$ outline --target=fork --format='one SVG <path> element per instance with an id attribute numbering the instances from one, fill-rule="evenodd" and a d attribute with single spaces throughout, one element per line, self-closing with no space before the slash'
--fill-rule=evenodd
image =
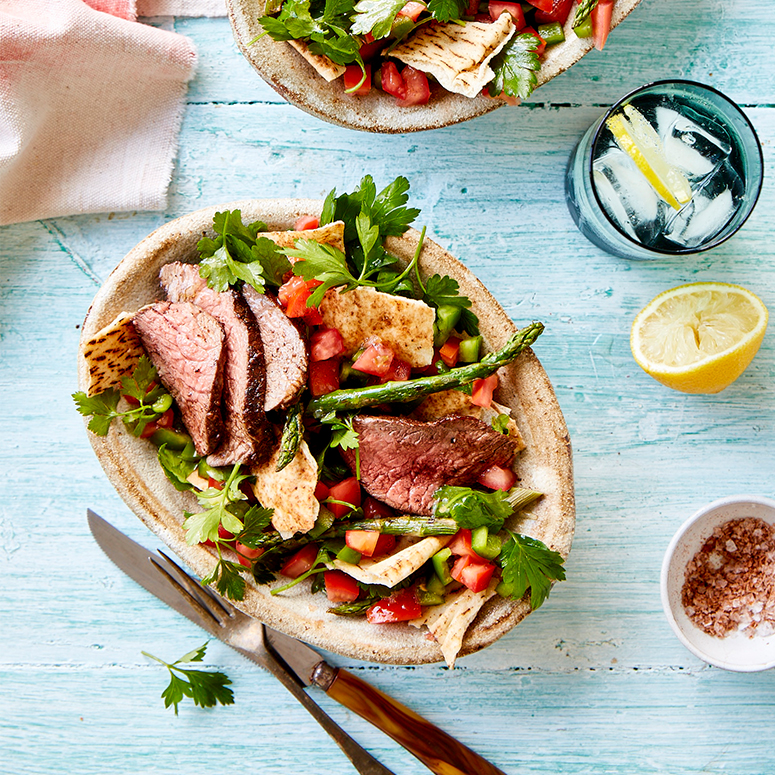
<path id="1" fill-rule="evenodd" d="M 264 668 L 278 679 L 334 740 L 361 775 L 395 775 L 363 748 L 326 714 L 307 693 L 299 682 L 292 676 L 267 647 L 265 625 L 243 613 L 226 600 L 217 596 L 208 588 L 197 583 L 164 552 L 159 550 L 163 563 L 153 556 L 149 557 L 150 562 L 194 609 L 202 620 L 201 625 L 248 658 Z"/>

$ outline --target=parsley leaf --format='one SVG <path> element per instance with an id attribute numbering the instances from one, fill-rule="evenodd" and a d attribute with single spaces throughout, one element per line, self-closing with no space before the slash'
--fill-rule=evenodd
<path id="1" fill-rule="evenodd" d="M 233 691 L 227 687 L 233 683 L 223 672 L 179 667 L 183 664 L 202 661 L 207 647 L 207 641 L 202 646 L 188 653 L 173 663 L 169 663 L 143 650 L 143 655 L 167 667 L 170 677 L 170 682 L 160 695 L 164 700 L 165 708 L 174 707 L 175 715 L 178 715 L 178 705 L 187 697 L 193 700 L 196 707 L 213 707 L 219 703 L 224 706 L 234 704 Z"/>
<path id="2" fill-rule="evenodd" d="M 358 286 L 358 282 L 349 271 L 345 254 L 333 246 L 299 238 L 294 249 L 284 249 L 287 255 L 300 259 L 293 264 L 293 271 L 295 275 L 302 276 L 305 281 L 316 279 L 321 283 L 313 292 L 307 301 L 307 306 L 318 306 L 327 290 L 332 287 L 345 286 L 345 291 Z"/>
<path id="3" fill-rule="evenodd" d="M 435 274 L 425 281 L 423 296 L 423 302 L 437 309 L 442 306 L 452 306 L 461 308 L 461 314 L 459 322 L 460 328 L 470 335 L 475 336 L 479 335 L 478 317 L 468 309 L 473 305 L 467 297 L 459 295 L 459 283 L 451 277 Z"/>
<path id="4" fill-rule="evenodd" d="M 488 88 L 490 96 L 497 96 L 503 93 L 509 96 L 519 97 L 525 99 L 531 94 L 537 83 L 536 73 L 540 68 L 540 60 L 534 50 L 540 45 L 539 39 L 531 33 L 522 33 L 514 36 L 491 62 L 491 66 L 495 73 L 495 77 L 489 84 Z"/>
<path id="5" fill-rule="evenodd" d="M 386 37 L 390 32 L 393 23 L 398 12 L 405 4 L 405 0 L 360 0 L 355 6 L 356 14 L 353 19 L 351 33 L 358 35 L 364 35 L 371 33 L 376 40 Z"/>
<path id="6" fill-rule="evenodd" d="M 72 395 L 79 413 L 84 416 L 91 417 L 87 426 L 88 430 L 99 436 L 106 436 L 113 418 L 122 416 L 117 410 L 117 406 L 120 396 L 117 390 L 110 389 L 89 398 L 84 392 L 77 392 Z"/>
<path id="7" fill-rule="evenodd" d="M 202 512 L 194 514 L 187 512 L 183 525 L 186 531 L 186 540 L 189 545 L 194 545 L 209 540 L 214 542 L 218 541 L 218 527 L 222 524 L 224 529 L 236 535 L 243 529 L 243 523 L 233 512 L 230 508 L 233 504 L 246 498 L 239 488 L 240 483 L 247 479 L 249 475 L 239 475 L 240 464 L 235 464 L 222 489 L 210 487 L 196 495 L 200 504 L 206 509 Z"/>
<path id="8" fill-rule="evenodd" d="M 244 599 L 247 584 L 241 575 L 243 568 L 240 564 L 226 560 L 219 554 L 219 560 L 210 575 L 201 579 L 201 583 L 206 586 L 211 584 L 215 584 L 216 589 L 222 596 L 232 600 L 240 601 Z"/>
<path id="9" fill-rule="evenodd" d="M 499 587 L 500 594 L 520 601 L 529 587 L 531 609 L 535 610 L 541 606 L 549 594 L 553 580 L 565 580 L 564 560 L 558 552 L 551 550 L 540 540 L 508 531 L 510 536 L 503 545 L 498 561 L 502 569 L 502 583 Z"/>
<path id="10" fill-rule="evenodd" d="M 468 4 L 465 0 L 429 0 L 428 5 L 428 9 L 436 20 L 442 22 L 446 22 L 460 19 L 467 8 Z"/>
<path id="11" fill-rule="evenodd" d="M 476 490 L 466 487 L 445 485 L 436 490 L 433 497 L 433 517 L 438 518 L 453 518 L 461 528 L 472 529 L 482 526 L 487 526 L 491 532 L 497 532 L 502 528 L 505 521 L 514 511 L 508 500 L 508 493 L 501 490 L 486 492 Z"/>
<path id="12" fill-rule="evenodd" d="M 188 480 L 188 476 L 197 468 L 198 458 L 193 451 L 193 444 L 189 443 L 185 449 L 181 451 L 169 449 L 165 443 L 160 446 L 157 453 L 158 460 L 161 467 L 168 479 L 178 491 L 197 490 Z"/>
<path id="13" fill-rule="evenodd" d="M 251 548 L 258 548 L 267 537 L 265 531 L 270 524 L 274 509 L 253 505 L 249 509 L 245 514 L 243 518 L 243 528 L 236 537 L 239 542 Z"/>

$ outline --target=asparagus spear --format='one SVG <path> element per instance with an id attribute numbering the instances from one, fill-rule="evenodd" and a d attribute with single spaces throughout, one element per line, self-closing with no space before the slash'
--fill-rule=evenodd
<path id="1" fill-rule="evenodd" d="M 437 519 L 422 517 L 401 516 L 403 517 L 365 520 L 349 522 L 342 526 L 347 530 L 359 530 L 379 532 L 383 534 L 424 536 L 443 535 L 453 535 L 458 532 L 459 527 L 455 520 L 446 518 Z"/>
<path id="2" fill-rule="evenodd" d="M 409 402 L 433 393 L 462 386 L 475 380 L 489 376 L 499 368 L 511 362 L 527 347 L 531 345 L 544 330 L 543 323 L 536 322 L 516 332 L 500 350 L 484 356 L 480 362 L 453 369 L 446 373 L 400 382 L 394 381 L 372 386 L 337 390 L 314 399 L 307 404 L 307 412 L 319 419 L 332 411 L 350 411 L 384 403 Z"/>
<path id="3" fill-rule="evenodd" d="M 284 468 L 292 461 L 296 454 L 302 439 L 304 428 L 302 421 L 302 409 L 300 401 L 288 408 L 285 423 L 282 434 L 280 452 L 276 467 L 276 471 L 280 471 Z"/>

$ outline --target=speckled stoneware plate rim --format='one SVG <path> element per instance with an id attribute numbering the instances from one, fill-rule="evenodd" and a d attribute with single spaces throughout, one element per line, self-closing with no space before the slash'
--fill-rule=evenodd
<path id="1" fill-rule="evenodd" d="M 695 656 L 713 666 L 733 672 L 756 672 L 775 668 L 775 635 L 751 638 L 743 633 L 733 633 L 723 639 L 709 635 L 696 626 L 689 618 L 682 605 L 681 594 L 686 565 L 717 526 L 729 520 L 749 516 L 758 517 L 775 526 L 775 500 L 766 497 L 744 494 L 725 497 L 714 501 L 699 509 L 683 523 L 673 537 L 664 555 L 660 578 L 660 595 L 665 615 L 673 631 L 681 643 Z"/>
<path id="2" fill-rule="evenodd" d="M 345 95 L 341 78 L 328 84 L 287 42 L 273 40 L 264 34 L 258 20 L 263 13 L 266 0 L 226 0 L 228 13 L 237 45 L 249 63 L 274 90 L 290 103 L 318 118 L 346 128 L 377 133 L 404 133 L 441 128 L 471 119 L 505 106 L 504 102 L 483 96 L 471 98 L 447 92 L 437 84 L 433 85 L 428 105 L 398 108 L 393 97 L 375 88 L 366 96 Z M 565 25 L 566 41 L 547 49 L 538 76 L 538 86 L 542 85 L 571 67 L 594 47 L 593 38 L 578 38 L 572 30 L 575 4 Z M 616 0 L 611 27 L 617 26 L 642 0 Z"/>
<path id="3" fill-rule="evenodd" d="M 528 349 L 514 364 L 500 370 L 501 384 L 496 398 L 511 407 L 528 447 L 519 455 L 515 469 L 525 485 L 547 493 L 512 525 L 530 533 L 566 556 L 570 551 L 575 521 L 575 510 L 570 442 L 564 419 L 548 377 L 533 352 Z M 212 217 L 218 210 L 241 209 L 244 221 L 264 220 L 271 230 L 290 229 L 301 214 L 320 214 L 321 200 L 245 200 L 206 208 L 164 224 L 128 253 L 97 293 L 84 322 L 81 344 L 125 310 L 131 312 L 163 296 L 158 280 L 159 268 L 172 260 L 196 261 L 196 242 L 204 235 L 212 236 Z M 273 627 L 324 649 L 355 659 L 396 664 L 420 664 L 442 661 L 441 651 L 425 630 L 398 624 L 371 626 L 362 618 L 339 617 L 326 613 L 325 599 L 298 587 L 272 598 L 268 587 L 250 586 L 240 608 Z M 134 438 L 118 423 L 113 423 L 107 437 L 88 436 L 102 467 L 124 501 L 163 542 L 176 552 L 200 577 L 209 574 L 215 561 L 210 549 L 186 544 L 181 524 L 184 511 L 198 508 L 191 493 L 178 493 L 163 474 L 151 442 Z M 500 347 L 516 327 L 499 304 L 472 273 L 438 245 L 426 239 L 419 264 L 423 273 L 441 272 L 456 279 L 480 317 L 482 333 L 490 348 Z M 466 635 L 460 655 L 472 653 L 494 642 L 531 612 L 526 601 L 489 600 Z M 416 249 L 419 233 L 412 229 L 401 238 L 389 238 L 388 247 L 398 257 L 408 262 Z M 79 351 L 78 370 L 80 389 L 85 389 L 88 367 Z"/>

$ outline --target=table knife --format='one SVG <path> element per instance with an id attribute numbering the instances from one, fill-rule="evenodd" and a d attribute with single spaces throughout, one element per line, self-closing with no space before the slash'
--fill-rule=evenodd
<path id="1" fill-rule="evenodd" d="M 504 773 L 470 749 L 402 704 L 343 669 L 330 665 L 317 651 L 300 641 L 276 631 L 238 610 L 229 602 L 187 574 L 163 552 L 152 552 L 133 541 L 90 510 L 87 514 L 90 528 L 99 546 L 118 567 L 147 590 L 217 638 L 267 669 L 299 700 L 333 738 L 363 775 L 393 775 L 390 771 L 364 750 L 323 712 L 301 686 L 317 686 L 338 702 L 364 718 L 404 747 L 437 775 L 504 775 Z"/>

